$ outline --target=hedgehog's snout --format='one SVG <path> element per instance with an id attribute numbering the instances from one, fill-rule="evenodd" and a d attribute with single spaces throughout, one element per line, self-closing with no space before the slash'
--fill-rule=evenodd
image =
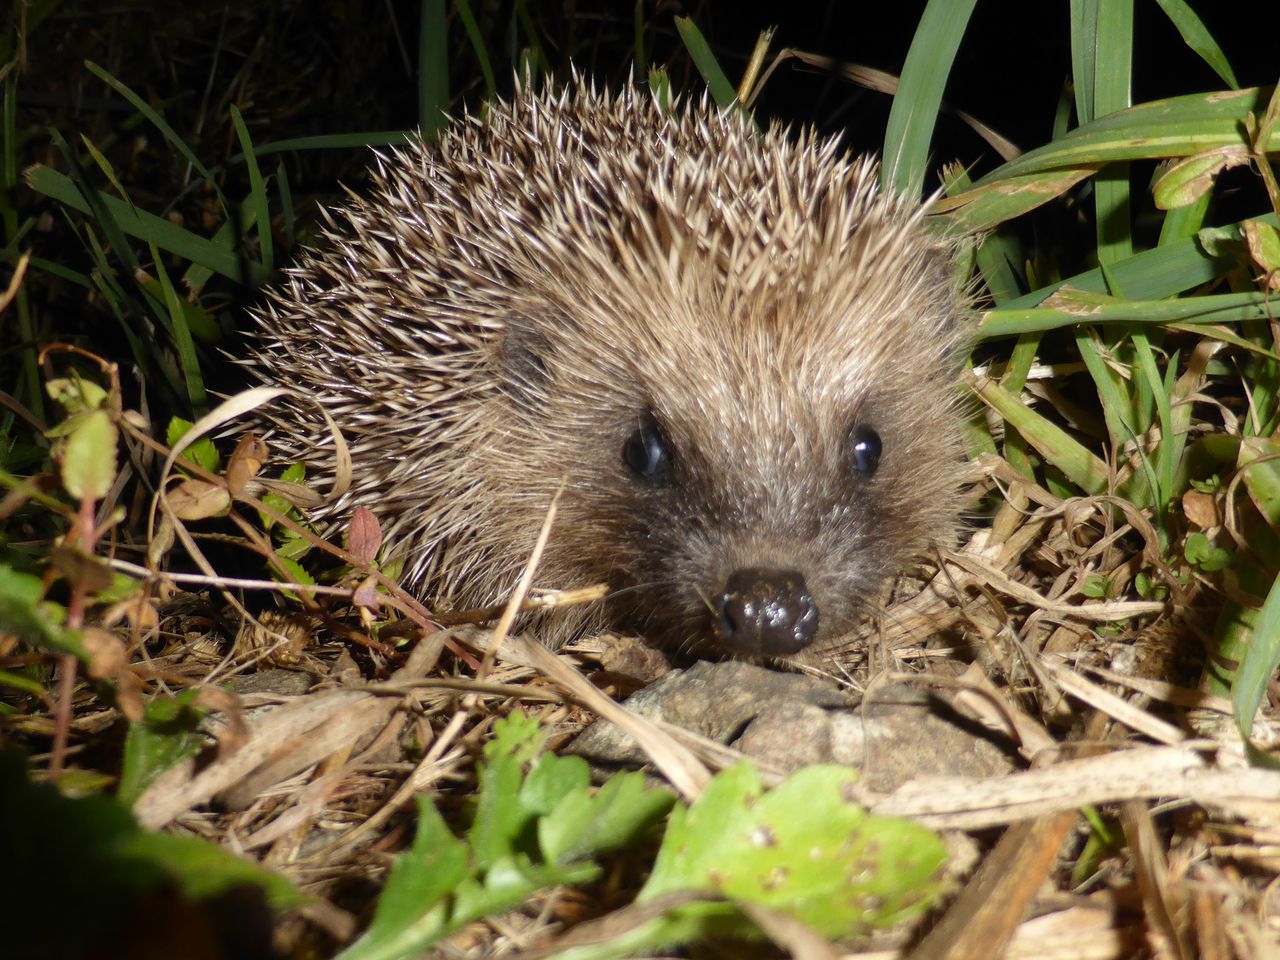
<path id="1" fill-rule="evenodd" d="M 719 643 L 730 652 L 762 656 L 787 656 L 796 654 L 808 646 L 816 636 L 819 622 L 818 605 L 798 571 L 743 567 L 730 575 L 717 601 L 716 634 Z"/>

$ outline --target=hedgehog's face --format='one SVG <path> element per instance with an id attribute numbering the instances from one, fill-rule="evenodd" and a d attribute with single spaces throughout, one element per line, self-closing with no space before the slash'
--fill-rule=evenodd
<path id="1" fill-rule="evenodd" d="M 727 407 L 672 390 L 637 412 L 624 436 L 614 433 L 618 477 L 610 495 L 624 508 L 597 512 L 608 521 L 617 553 L 614 604 L 621 617 L 644 634 L 701 647 L 708 640 L 724 654 L 790 658 L 810 648 L 830 648 L 878 603 L 886 584 L 936 538 L 946 536 L 954 511 L 957 464 L 946 384 L 933 381 L 931 391 L 909 383 L 852 399 L 826 398 L 806 384 L 752 385 L 780 414 L 776 420 L 745 395 Z"/>
<path id="2" fill-rule="evenodd" d="M 814 315 L 827 305 L 796 300 L 731 317 L 697 300 L 654 304 L 651 310 L 598 328 L 587 311 L 561 313 L 555 324 L 516 329 L 505 352 L 514 426 L 524 417 L 536 418 L 527 433 L 513 426 L 511 455 L 530 463 L 556 463 L 569 481 L 543 569 L 548 585 L 609 582 L 611 621 L 657 642 L 736 655 L 784 657 L 831 648 L 879 603 L 885 584 L 954 526 L 959 472 L 953 380 L 957 364 L 947 327 L 957 318 L 940 315 L 938 303 L 955 305 L 953 296 L 905 305 L 891 317 L 856 316 L 819 324 Z"/>

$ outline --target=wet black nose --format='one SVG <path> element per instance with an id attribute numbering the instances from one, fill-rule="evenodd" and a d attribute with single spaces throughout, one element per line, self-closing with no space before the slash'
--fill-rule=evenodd
<path id="1" fill-rule="evenodd" d="M 718 600 L 717 637 L 722 646 L 733 652 L 767 656 L 784 656 L 799 652 L 811 643 L 818 629 L 819 611 L 802 575 L 795 571 L 744 567 L 730 575 Z"/>

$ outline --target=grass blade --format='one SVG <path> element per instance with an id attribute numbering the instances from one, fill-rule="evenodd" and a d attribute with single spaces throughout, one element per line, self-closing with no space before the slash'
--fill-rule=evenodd
<path id="1" fill-rule="evenodd" d="M 1232 89 L 1238 89 L 1239 84 L 1230 65 L 1221 49 L 1202 21 L 1185 0 L 1157 0 L 1158 4 L 1173 23 L 1188 46 L 1200 56 L 1211 69 Z"/>
<path id="2" fill-rule="evenodd" d="M 215 193 L 225 213 L 229 213 L 227 202 L 215 178 L 185 142 L 146 100 L 138 95 L 107 71 L 91 61 L 85 61 L 86 68 L 114 90 L 155 127 L 172 147 L 179 152 L 208 183 Z"/>
<path id="3" fill-rule="evenodd" d="M 263 270 L 269 274 L 273 268 L 273 248 L 269 205 L 264 182 L 247 128 L 239 111 L 235 106 L 231 104 L 230 113 L 237 137 L 244 153 L 250 184 L 250 196 L 247 201 L 255 215 L 254 219 L 260 246 L 260 260 Z"/>
<path id="4" fill-rule="evenodd" d="M 709 45 L 690 17 L 675 17 L 675 24 L 681 38 L 714 100 L 719 107 L 724 108 L 736 103 L 736 90 L 723 71 Z"/>
<path id="5" fill-rule="evenodd" d="M 1087 493 L 1097 495 L 1107 491 L 1109 483 L 1109 472 L 1105 463 L 1056 425 L 1023 404 L 1019 397 L 1007 391 L 993 381 L 979 382 L 976 388 L 977 395 L 1015 428 L 1046 460 Z"/>
<path id="6" fill-rule="evenodd" d="M 418 93 L 419 121 L 422 137 L 432 139 L 448 120 L 449 89 L 447 20 L 444 0 L 421 0 L 418 57 Z"/>
<path id="7" fill-rule="evenodd" d="M 107 215 L 102 222 L 113 222 L 123 234 L 152 242 L 159 248 L 203 266 L 238 283 L 256 288 L 265 281 L 266 275 L 260 265 L 243 260 L 230 250 L 151 213 L 133 208 L 130 204 L 112 197 L 98 194 L 96 198 Z M 25 172 L 28 186 L 70 208 L 86 214 L 94 213 L 94 207 L 70 178 L 48 167 L 36 166 Z"/>
<path id="8" fill-rule="evenodd" d="M 944 89 L 958 48 L 977 0 L 929 0 L 919 22 L 906 58 L 886 129 L 881 174 L 882 188 L 893 192 L 917 195 L 922 191 L 932 137 Z"/>

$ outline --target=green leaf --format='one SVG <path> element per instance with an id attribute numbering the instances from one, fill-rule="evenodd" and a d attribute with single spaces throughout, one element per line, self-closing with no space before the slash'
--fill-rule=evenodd
<path id="1" fill-rule="evenodd" d="M 977 395 L 1011 424 L 1046 460 L 1087 493 L 1095 495 L 1105 492 L 1108 488 L 1109 474 L 1105 463 L 1054 423 L 1024 405 L 1018 397 L 1005 390 L 993 381 L 986 381 L 978 384 Z"/>
<path id="2" fill-rule="evenodd" d="M 39 576 L 18 571 L 6 564 L 0 564 L 0 623 L 4 624 L 4 629 L 26 643 L 64 653 L 72 653 L 83 660 L 87 659 L 78 632 L 63 627 L 67 612 L 55 603 L 44 601 L 44 584 Z"/>
<path id="3" fill-rule="evenodd" d="M 780 910 L 827 936 L 838 937 L 895 922 L 924 910 L 941 889 L 937 875 L 947 856 L 942 843 L 934 834 L 906 820 L 872 816 L 848 798 L 847 791 L 857 774 L 845 767 L 817 766 L 802 769 L 766 794 L 757 771 L 747 763 L 719 773 L 687 811 L 673 816 L 648 882 L 637 898 L 638 904 L 677 891 L 703 891 Z"/>
<path id="4" fill-rule="evenodd" d="M 285 877 L 271 872 L 218 846 L 199 838 L 139 830 L 118 847 L 120 855 L 153 864 L 173 879 L 187 898 L 197 900 L 209 898 L 232 888 L 247 885 L 260 886 L 266 894 L 268 902 L 274 909 L 283 910 L 299 905 L 307 899 L 294 888 Z"/>
<path id="5" fill-rule="evenodd" d="M 305 523 L 297 507 L 283 496 L 273 492 L 265 492 L 261 498 L 263 503 L 282 515 Z M 301 462 L 292 464 L 282 472 L 279 479 L 284 483 L 302 484 L 305 478 L 305 465 Z M 274 519 L 262 511 L 258 511 L 259 521 L 264 531 L 270 531 L 275 523 Z M 304 550 L 287 550 L 281 555 L 299 559 L 306 551 Z M 289 532 L 283 539 L 286 541 L 290 538 L 302 539 Z"/>
<path id="6" fill-rule="evenodd" d="M 448 122 L 449 82 L 448 32 L 445 0 L 421 0 L 418 54 L 418 109 L 420 130 L 424 138 L 431 139 Z"/>
<path id="7" fill-rule="evenodd" d="M 1153 198 L 1158 209 L 1168 210 L 1184 207 L 1199 200 L 1211 191 L 1218 175 L 1225 170 L 1248 163 L 1248 148 L 1243 144 L 1236 146 L 1224 147 L 1185 158 L 1170 165 L 1156 182 L 1153 188 Z"/>
<path id="8" fill-rule="evenodd" d="M 1271 526 L 1280 528 L 1280 441 L 1269 438 L 1255 437 L 1245 437 L 1240 440 L 1238 463 L 1246 489 L 1253 503 Z"/>
<path id="9" fill-rule="evenodd" d="M 180 296 L 177 301 L 182 317 L 182 321 L 190 330 L 192 335 L 203 343 L 216 344 L 222 340 L 222 331 L 214 317 L 198 304 Z M 140 273 L 135 279 L 144 290 L 159 302 L 164 303 L 166 299 L 165 289 L 160 280 Z M 230 223 L 223 226 L 229 227 Z"/>
<path id="10" fill-rule="evenodd" d="M 107 403 L 108 399 L 107 391 L 93 380 L 85 379 L 72 370 L 71 376 L 64 378 L 53 378 L 45 382 L 46 392 L 72 416 L 86 411 L 102 409 Z M 61 430 L 56 426 L 46 434 L 51 436 L 63 435 L 70 430 Z"/>
<path id="11" fill-rule="evenodd" d="M 218 181 L 202 162 L 198 156 L 172 128 L 151 106 L 146 100 L 103 68 L 91 61 L 85 61 L 86 68 L 113 89 L 128 102 L 159 131 L 167 142 L 182 155 L 201 176 L 217 196 L 220 204 L 225 212 L 230 210 L 221 191 Z"/>
<path id="12" fill-rule="evenodd" d="M 220 470 L 221 462 L 220 454 L 212 439 L 208 437 L 202 437 L 192 443 L 184 449 L 182 457 L 189 459 L 210 473 L 216 473 Z M 166 444 L 172 448 L 193 426 L 192 422 L 180 417 L 174 416 L 170 420 L 166 430 Z"/>
<path id="13" fill-rule="evenodd" d="M 979 335 L 984 338 L 1024 334 L 1072 326 L 1083 323 L 1139 323 L 1155 325 L 1184 324 L 1222 324 L 1266 317 L 1267 297 L 1261 293 L 1214 294 L 1171 300 L 1135 300 L 1084 296 L 1082 291 L 1059 289 L 1052 306 L 1026 309 L 1002 308 L 987 311 L 979 325 Z"/>
<path id="14" fill-rule="evenodd" d="M 496 99 L 497 91 L 494 72 L 488 54 L 483 35 L 467 0 L 454 0 L 454 7 L 467 35 L 485 82 L 486 100 Z"/>
<path id="15" fill-rule="evenodd" d="M 631 841 L 672 803 L 666 791 L 644 789 L 639 774 L 614 778 L 593 796 L 585 763 L 579 758 L 541 757 L 526 778 L 520 772 L 540 752 L 547 734 L 534 719 L 516 713 L 496 723 L 480 772 L 480 797 L 468 844 L 454 837 L 427 798 L 419 797 L 419 825 L 413 848 L 396 859 L 368 932 L 339 957 L 343 960 L 407 960 L 474 920 L 510 909 L 548 885 L 585 883 L 599 876 L 602 868 L 584 858 Z"/>
<path id="16" fill-rule="evenodd" d="M 485 747 L 486 762 L 479 772 L 479 799 L 469 838 L 478 866 L 488 868 L 518 853 L 517 841 L 526 836 L 535 814 L 520 802 L 524 765 L 530 761 L 545 741 L 546 734 L 534 719 L 515 712 L 495 725 L 495 736 Z"/>
<path id="17" fill-rule="evenodd" d="M 106 410 L 93 410 L 77 415 L 75 427 L 66 439 L 59 458 L 63 485 L 67 492 L 77 499 L 99 500 L 107 495 L 116 476 L 118 431 Z"/>
<path id="18" fill-rule="evenodd" d="M 1112 585 L 1111 579 L 1097 575 L 1091 575 L 1086 580 L 1080 591 L 1084 596 L 1092 598 L 1105 598 L 1109 595 Z"/>
<path id="19" fill-rule="evenodd" d="M 206 711 L 193 708 L 196 691 L 185 691 L 174 697 L 157 697 L 146 705 L 143 722 L 130 724 L 126 734 L 121 775 L 116 797 L 130 808 L 144 790 L 168 769 L 197 752 L 206 740 L 197 733 L 197 726 Z"/>
<path id="20" fill-rule="evenodd" d="M 372 922 L 367 932 L 352 946 L 338 955 L 343 960 L 406 957 L 438 940 L 457 925 L 450 923 L 450 909 L 446 899 L 468 876 L 468 850 L 466 845 L 454 837 L 428 798 L 418 796 L 418 826 L 412 850 L 396 858 L 389 873 Z"/>
<path id="21" fill-rule="evenodd" d="M 244 261 L 232 250 L 221 244 L 178 226 L 163 218 L 135 208 L 130 204 L 117 198 L 99 194 L 95 198 L 114 226 L 123 234 L 144 239 L 162 249 L 207 268 L 236 282 L 256 287 L 266 280 L 266 274 L 258 264 Z M 38 165 L 27 170 L 25 174 L 28 185 L 34 190 L 82 213 L 92 213 L 92 206 L 71 178 L 48 167 Z"/>
<path id="22" fill-rule="evenodd" d="M 1255 261 L 1265 272 L 1270 273 L 1280 269 L 1280 230 L 1271 225 L 1250 220 L 1243 223 L 1244 234 L 1249 250 Z"/>
<path id="23" fill-rule="evenodd" d="M 260 250 L 260 262 L 264 270 L 269 273 L 274 269 L 273 240 L 271 230 L 271 221 L 265 185 L 250 136 L 239 110 L 232 103 L 229 108 L 232 121 L 244 157 L 250 184 L 250 194 L 247 200 L 255 212 L 254 221 L 258 235 Z"/>
<path id="24" fill-rule="evenodd" d="M 664 815 L 674 803 L 674 796 L 666 790 L 646 788 L 644 775 L 639 773 L 614 774 L 593 796 L 583 788 L 566 794 L 556 808 L 540 821 L 538 827 L 539 845 L 546 860 L 563 864 L 591 855 L 619 848 L 632 842 L 637 835 Z"/>
<path id="25" fill-rule="evenodd" d="M 1094 60 L 1091 70 L 1094 90 L 1090 113 L 1083 109 L 1084 103 L 1078 99 L 1078 112 L 1083 122 L 1131 107 L 1131 84 L 1134 17 L 1132 0 L 1078 0 L 1072 6 L 1073 12 L 1079 7 L 1094 7 L 1084 24 L 1073 23 L 1072 38 L 1073 46 L 1079 39 L 1077 29 L 1086 29 L 1091 21 L 1097 36 L 1086 45 Z M 1107 265 L 1133 255 L 1129 176 L 1127 163 L 1100 170 L 1094 181 L 1095 220 L 1097 240 L 1096 251 L 1100 264 Z M 1077 97 L 1081 97 L 1081 80 L 1077 78 Z"/>
<path id="26" fill-rule="evenodd" d="M 586 797 L 590 782 L 590 766 L 583 758 L 574 756 L 560 757 L 553 754 L 544 754 L 533 766 L 520 789 L 519 801 L 522 808 L 532 814 L 539 816 L 550 814 L 568 797 L 573 794 Z M 558 859 L 549 855 L 548 860 Z"/>
<path id="27" fill-rule="evenodd" d="M 315 585 L 315 578 L 296 561 L 277 552 L 275 560 L 283 570 L 288 573 L 288 578 L 282 576 L 278 579 L 289 579 L 300 585 L 307 586 Z"/>
<path id="28" fill-rule="evenodd" d="M 1223 147 L 1238 147 L 1247 143 L 1242 131 L 1248 113 L 1260 116 L 1266 110 L 1272 88 L 1250 88 L 1236 91 L 1217 91 L 1148 102 L 1098 118 L 1037 149 L 1030 150 L 979 179 L 971 188 L 936 204 L 936 210 L 964 230 L 981 230 L 1033 209 L 1063 192 L 1109 162 L 1191 156 Z M 1280 132 L 1272 132 L 1266 147 L 1269 153 L 1280 149 Z"/>
<path id="29" fill-rule="evenodd" d="M 185 380 L 187 398 L 193 411 L 201 412 L 207 407 L 207 396 L 192 333 L 181 305 L 182 301 L 173 286 L 155 243 L 149 241 L 149 247 L 154 267 L 157 273 L 163 294 L 163 303 L 168 311 L 171 330 L 177 350 L 179 363 Z"/>
<path id="30" fill-rule="evenodd" d="M 1227 568 L 1231 563 L 1231 554 L 1221 548 L 1216 547 L 1202 532 L 1197 531 L 1189 534 L 1184 544 L 1184 557 L 1192 565 L 1205 572 L 1216 572 Z"/>

